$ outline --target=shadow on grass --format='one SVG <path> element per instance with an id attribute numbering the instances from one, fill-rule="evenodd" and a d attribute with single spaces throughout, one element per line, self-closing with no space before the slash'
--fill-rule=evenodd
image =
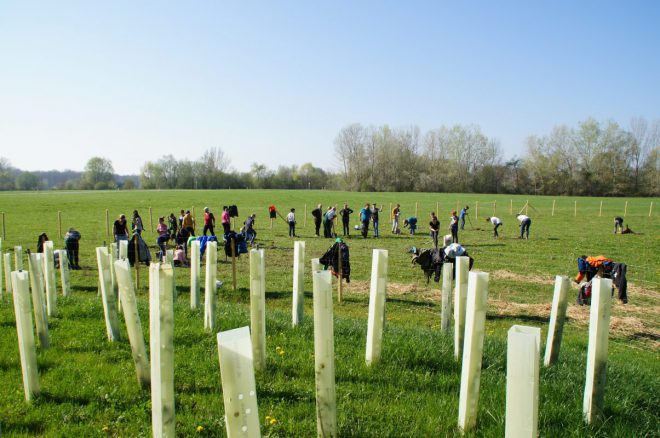
<path id="1" fill-rule="evenodd" d="M 521 314 L 513 315 L 501 315 L 487 314 L 486 319 L 489 320 L 519 320 L 523 321 L 532 322 L 548 323 L 548 318 L 540 316 L 534 315 Z"/>
<path id="2" fill-rule="evenodd" d="M 39 399 L 42 402 L 51 402 L 59 404 L 68 403 L 80 405 L 88 405 L 91 401 L 91 399 L 87 397 L 67 394 L 55 394 L 47 391 L 40 394 Z"/>
<path id="3" fill-rule="evenodd" d="M 43 421 L 19 419 L 15 417 L 10 418 L 10 419 L 3 421 L 2 430 L 5 433 L 9 434 L 14 432 L 18 435 L 19 434 L 26 433 L 30 436 L 39 436 L 44 433 L 45 429 Z"/>
<path id="4" fill-rule="evenodd" d="M 406 306 L 423 307 L 432 308 L 439 307 L 434 304 L 424 301 L 408 300 L 397 298 L 387 298 L 387 303 L 395 303 L 400 304 Z"/>

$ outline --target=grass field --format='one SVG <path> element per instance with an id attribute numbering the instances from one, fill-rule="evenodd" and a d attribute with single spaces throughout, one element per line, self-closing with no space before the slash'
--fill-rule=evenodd
<path id="1" fill-rule="evenodd" d="M 342 304 L 335 306 L 335 340 L 339 436 L 455 436 L 461 366 L 453 360 L 452 337 L 440 332 L 440 293 L 438 283 L 426 284 L 420 269 L 410 265 L 409 246 L 428 247 L 432 244 L 425 231 L 429 212 L 438 209 L 443 230 L 447 227 L 450 210 L 469 203 L 472 223 L 458 236 L 476 261 L 473 269 L 490 272 L 489 299 L 477 428 L 474 436 L 504 436 L 507 331 L 513 323 L 541 327 L 544 348 L 555 274 L 575 276 L 577 255 L 603 254 L 629 265 L 629 305 L 613 302 L 605 400 L 605 422 L 585 427 L 582 418 L 589 308 L 573 305 L 576 289 L 571 290 L 568 319 L 558 366 L 541 370 L 539 426 L 540 436 L 660 436 L 660 361 L 660 280 L 660 222 L 656 213 L 649 217 L 650 204 L 659 209 L 658 199 L 628 199 L 626 222 L 638 235 L 613 235 L 613 216 L 624 214 L 625 199 L 606 199 L 592 198 L 557 198 L 552 216 L 553 198 L 409 193 L 353 193 L 314 191 L 129 191 L 111 192 L 0 193 L 0 211 L 5 212 L 6 237 L 2 250 L 11 252 L 16 244 L 35 251 L 37 235 L 45 231 L 59 248 L 57 212 L 61 210 L 63 232 L 73 225 L 81 232 L 81 271 L 71 271 L 73 294 L 67 297 L 58 296 L 58 316 L 49 320 L 51 349 L 37 352 L 43 394 L 29 404 L 24 401 L 12 300 L 6 294 L 0 302 L 0 425 L 4 436 L 151 436 L 150 393 L 139 389 L 124 326 L 121 342 L 111 343 L 106 340 L 102 303 L 97 294 L 97 274 L 94 248 L 112 240 L 106 235 L 105 212 L 109 210 L 111 224 L 118 214 L 139 210 L 146 226 L 145 240 L 154 248 L 156 235 L 150 231 L 149 206 L 153 212 L 154 228 L 158 217 L 193 206 L 200 221 L 203 207 L 209 205 L 219 219 L 221 205 L 238 204 L 241 223 L 249 212 L 257 213 L 258 242 L 267 250 L 267 370 L 256 374 L 262 435 L 306 437 L 316 435 L 311 280 L 306 262 L 305 322 L 297 329 L 290 328 L 293 242 L 287 236 L 287 225 L 278 218 L 271 229 L 266 207 L 273 202 L 283 214 L 295 206 L 298 216 L 298 233 L 306 243 L 307 260 L 321 255 L 331 244 L 328 239 L 314 238 L 311 215 L 303 228 L 305 203 L 309 212 L 317 202 L 325 205 L 349 203 L 356 212 L 365 201 L 381 204 L 401 203 L 403 218 L 414 214 L 416 202 L 421 232 L 416 236 L 390 234 L 387 214 L 381 221 L 381 238 L 350 238 L 352 277 Z M 179 299 L 175 305 L 175 379 L 177 435 L 225 436 L 216 337 L 203 329 L 202 311 L 189 310 L 189 270 L 176 268 Z M 373 247 L 390 250 L 386 331 L 381 364 L 367 369 L 364 362 L 371 254 Z M 245 255 L 238 260 L 238 291 L 231 291 L 231 265 L 219 254 L 218 276 L 226 285 L 219 291 L 218 326 L 222 330 L 249 325 L 249 267 Z M 519 240 L 515 215 L 530 200 L 531 240 Z M 141 269 L 140 315 L 148 338 L 147 269 Z M 494 211 L 504 222 L 499 240 L 494 240 L 485 217 Z"/>

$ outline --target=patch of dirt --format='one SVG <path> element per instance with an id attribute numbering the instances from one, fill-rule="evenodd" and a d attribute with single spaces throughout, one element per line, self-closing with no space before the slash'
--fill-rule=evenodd
<path id="1" fill-rule="evenodd" d="M 498 279 L 502 279 L 515 281 L 535 284 L 546 285 L 554 285 L 554 279 L 536 275 L 527 275 L 519 274 L 504 270 L 499 270 L 493 272 L 489 274 L 490 278 L 497 280 Z"/>

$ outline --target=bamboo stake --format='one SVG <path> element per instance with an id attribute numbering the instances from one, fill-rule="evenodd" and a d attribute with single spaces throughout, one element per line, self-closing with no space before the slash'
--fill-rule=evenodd
<path id="1" fill-rule="evenodd" d="M 510 202 L 510 215 L 514 214 L 513 213 L 513 199 L 511 199 Z"/>
<path id="2" fill-rule="evenodd" d="M 652 212 L 653 202 L 650 203 L 649 212 L 649 217 L 653 216 L 652 215 Z M 4 225 L 4 222 L 3 223 Z"/>
<path id="3" fill-rule="evenodd" d="M 475 220 L 479 219 L 478 218 L 479 205 L 478 201 L 476 201 L 475 214 Z"/>
<path id="4" fill-rule="evenodd" d="M 307 206 L 305 203 L 304 208 L 303 224 L 303 228 L 306 228 L 307 212 Z"/>
<path id="5" fill-rule="evenodd" d="M 600 203 L 599 212 L 599 217 L 603 216 L 602 215 L 602 210 L 603 202 L 601 199 Z"/>
<path id="6" fill-rule="evenodd" d="M 493 216 L 496 216 L 496 201 L 494 201 L 493 204 Z"/>
<path id="7" fill-rule="evenodd" d="M 233 291 L 236 292 L 237 286 L 236 264 L 236 251 L 235 240 L 236 239 L 232 238 L 230 243 L 231 243 L 232 266 L 232 277 Z"/>
<path id="8" fill-rule="evenodd" d="M 574 203 L 574 216 L 577 216 L 577 200 L 575 200 Z"/>
<path id="9" fill-rule="evenodd" d="M 2 212 L 2 236 L 3 240 L 6 239 L 5 219 L 5 214 L 6 213 Z"/>
<path id="10" fill-rule="evenodd" d="M 624 217 L 626 217 L 627 213 L 628 203 L 627 199 L 625 202 L 624 213 Z"/>
<path id="11" fill-rule="evenodd" d="M 62 216 L 62 212 L 60 211 L 58 211 L 58 222 L 59 238 L 62 239 L 62 220 L 61 222 Z"/>
<path id="12" fill-rule="evenodd" d="M 149 209 L 150 225 L 150 229 L 153 234 L 153 221 L 152 208 L 150 205 Z"/>
<path id="13" fill-rule="evenodd" d="M 554 216 L 555 210 L 555 204 L 556 200 L 553 199 L 552 212 L 552 214 L 550 215 Z"/>
<path id="14" fill-rule="evenodd" d="M 338 303 L 342 303 L 342 276 L 343 272 L 342 265 L 342 257 L 341 244 L 339 244 L 338 253 Z"/>
<path id="15" fill-rule="evenodd" d="M 110 236 L 110 232 L 109 217 L 109 210 L 107 209 L 105 210 L 106 228 L 106 235 L 109 236 Z"/>

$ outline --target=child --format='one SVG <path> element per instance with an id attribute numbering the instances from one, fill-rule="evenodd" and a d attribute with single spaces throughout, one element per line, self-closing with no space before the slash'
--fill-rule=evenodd
<path id="1" fill-rule="evenodd" d="M 291 208 L 290 212 L 287 216 L 287 222 L 289 226 L 289 237 L 297 237 L 295 234 L 295 227 L 296 223 L 295 216 L 295 208 Z"/>
<path id="2" fill-rule="evenodd" d="M 451 234 L 452 238 L 452 243 L 459 243 L 458 236 L 459 217 L 456 215 L 456 211 L 454 210 L 450 219 L 451 220 L 450 225 Z"/>
<path id="3" fill-rule="evenodd" d="M 177 245 L 176 250 L 175 249 L 173 260 L 174 266 L 179 267 L 187 267 L 188 265 L 185 254 L 185 252 L 182 245 Z"/>

